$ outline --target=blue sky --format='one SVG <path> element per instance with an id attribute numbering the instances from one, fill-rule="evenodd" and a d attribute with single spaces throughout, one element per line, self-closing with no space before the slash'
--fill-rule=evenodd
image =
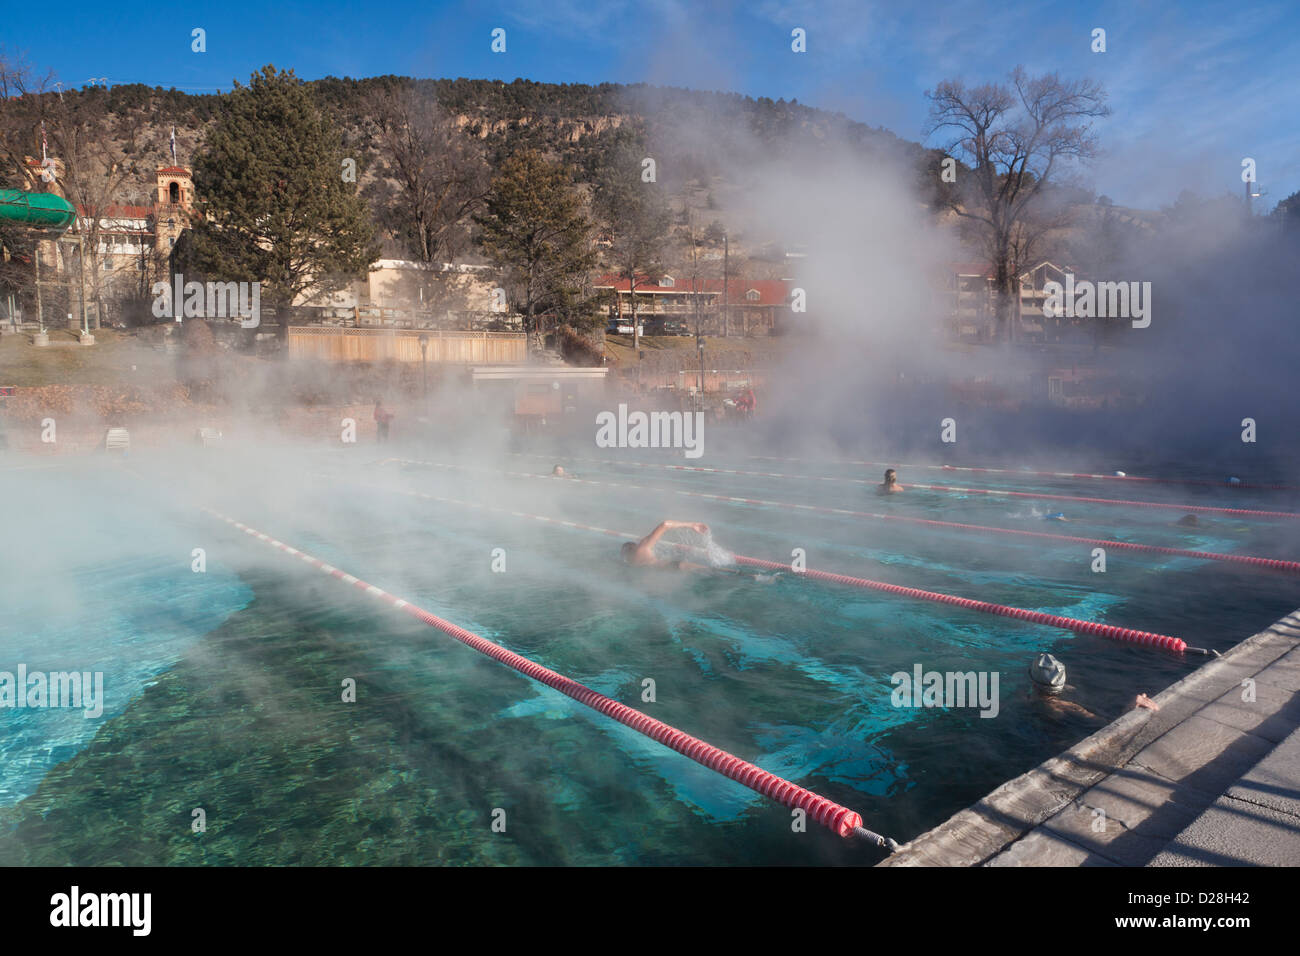
<path id="1" fill-rule="evenodd" d="M 5 14 L 4 45 L 42 70 L 53 69 L 66 87 L 81 86 L 91 77 L 191 89 L 226 89 L 269 61 L 306 78 L 395 74 L 572 82 L 648 82 L 790 99 L 835 110 L 910 139 L 922 139 L 927 107 L 923 93 L 944 78 L 961 78 L 972 83 L 1002 79 L 1013 66 L 1098 80 L 1108 90 L 1113 113 L 1097 127 L 1106 153 L 1088 172 L 1094 188 L 1122 203 L 1153 208 L 1173 201 L 1183 188 L 1209 195 L 1241 190 L 1241 160 L 1255 158 L 1266 208 L 1300 188 L 1300 2 L 1041 2 L 978 0 L 931 2 L 682 2 L 678 0 L 557 0 L 447 3 L 263 2 L 94 4 L 70 0 L 54 13 L 38 3 L 15 5 Z M 807 54 L 790 52 L 790 31 L 796 26 L 807 30 Z M 206 30 L 207 52 L 191 52 L 191 29 Z M 506 53 L 491 53 L 491 31 L 506 29 Z M 1091 52 L 1091 32 L 1106 29 L 1106 53 Z"/>

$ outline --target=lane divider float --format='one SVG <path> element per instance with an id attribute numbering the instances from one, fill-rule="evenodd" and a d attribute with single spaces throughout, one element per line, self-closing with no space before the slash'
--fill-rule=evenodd
<path id="1" fill-rule="evenodd" d="M 1157 483 L 1266 490 L 1300 491 L 1300 486 L 1280 483 L 1262 483 L 1228 479 L 1217 481 L 1206 479 L 1170 478 L 1128 475 L 1123 473 L 1101 474 L 1007 469 L 991 467 L 978 467 L 892 462 L 829 460 L 828 464 L 879 467 L 914 468 L 984 474 L 999 474 L 1079 480 L 1110 480 L 1143 483 Z M 753 461 L 777 461 L 802 464 L 807 463 L 801 459 L 765 456 L 747 456 Z"/>
<path id="2" fill-rule="evenodd" d="M 1021 620 L 1092 636 L 1097 636 L 1117 641 L 1158 648 L 1175 653 L 1209 654 L 1208 650 L 1189 646 L 1180 638 L 1113 625 L 1098 623 L 899 585 L 807 568 L 795 569 L 792 565 L 734 554 L 736 564 L 769 570 L 780 570 L 815 580 L 955 606 L 984 613 Z M 639 541 L 640 536 L 490 505 L 395 488 L 367 486 L 375 490 L 381 490 L 463 507 L 475 508 Z"/>
<path id="3" fill-rule="evenodd" d="M 671 493 L 677 495 L 754 506 L 763 506 L 942 528 L 1054 541 L 1169 556 L 1219 561 L 1285 573 L 1300 575 L 1300 562 L 1264 557 L 1192 550 L 1105 539 L 1098 539 L 956 522 L 762 499 L 722 495 L 678 489 L 610 482 L 566 476 L 562 479 L 550 475 L 508 471 L 502 473 L 508 476 L 550 480 L 562 480 L 628 490 Z M 402 459 L 386 459 L 386 461 L 455 470 L 477 470 L 493 474 L 489 469 L 474 469 L 469 466 Z"/>
<path id="4" fill-rule="evenodd" d="M 909 481 L 906 487 L 940 492 L 1079 502 L 1097 504 L 1174 510 L 1186 512 L 1216 513 L 1245 517 L 1300 519 L 1300 513 L 1229 508 L 1201 505 L 1195 505 L 1014 491 L 1003 489 L 979 489 L 917 483 Z M 591 462 L 617 467 L 626 466 L 695 472 L 808 481 L 825 481 L 873 485 L 879 483 L 868 479 L 759 472 L 729 469 L 626 461 L 616 462 L 600 459 L 572 458 L 568 460 Z M 546 457 L 528 454 L 524 457 Z"/>
<path id="5" fill-rule="evenodd" d="M 201 511 L 378 599 L 435 628 L 463 644 L 611 718 L 717 772 L 791 809 L 802 809 L 812 819 L 842 837 L 856 836 L 892 852 L 899 844 L 864 827 L 860 814 L 616 701 L 584 685 L 437 616 L 405 600 L 249 526 L 207 507 Z"/>

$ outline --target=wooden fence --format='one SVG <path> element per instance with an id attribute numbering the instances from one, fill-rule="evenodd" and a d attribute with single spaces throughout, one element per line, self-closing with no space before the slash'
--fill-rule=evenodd
<path id="1" fill-rule="evenodd" d="M 427 359 L 431 364 L 519 365 L 527 362 L 527 343 L 525 333 L 347 328 L 305 326 L 288 328 L 289 357 L 344 362 L 350 361 L 365 362 L 390 361 L 421 362 L 420 336 L 427 336 Z"/>

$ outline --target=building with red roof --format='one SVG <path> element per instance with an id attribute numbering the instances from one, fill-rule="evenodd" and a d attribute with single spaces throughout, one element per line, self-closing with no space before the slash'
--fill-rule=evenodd
<path id="1" fill-rule="evenodd" d="M 166 275 L 171 251 L 183 231 L 190 226 L 194 216 L 194 187 L 190 171 L 178 165 L 156 167 L 155 201 L 150 205 L 111 203 L 97 207 L 75 202 L 78 219 L 68 238 L 81 237 L 84 242 L 84 270 L 88 317 L 94 326 L 115 319 L 122 299 L 146 295 L 153 282 Z M 23 168 L 30 190 L 55 193 L 66 199 L 64 185 L 65 167 L 63 161 L 52 157 L 47 163 L 25 156 Z M 78 246 L 47 240 L 40 242 L 41 263 L 58 273 L 82 270 L 74 251 Z"/>
<path id="2" fill-rule="evenodd" d="M 592 288 L 610 295 L 609 315 L 612 326 L 631 319 L 634 293 L 637 319 L 646 323 L 649 331 L 682 323 L 694 333 L 698 321 L 706 333 L 771 334 L 785 327 L 791 314 L 790 304 L 793 283 L 788 280 L 733 277 L 725 281 L 714 278 L 697 278 L 668 275 L 638 277 L 634 291 L 626 275 L 605 274 L 596 279 Z"/>

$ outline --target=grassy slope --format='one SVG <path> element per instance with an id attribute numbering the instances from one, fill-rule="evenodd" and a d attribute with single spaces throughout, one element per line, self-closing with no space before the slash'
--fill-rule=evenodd
<path id="1" fill-rule="evenodd" d="M 31 386 L 81 384 L 92 385 L 134 385 L 165 386 L 176 382 L 176 356 L 153 346 L 144 338 L 104 329 L 94 333 L 96 345 L 87 347 L 78 346 L 76 334 L 65 329 L 49 331 L 51 348 L 35 348 L 27 334 L 6 334 L 0 337 L 0 386 Z"/>
<path id="2" fill-rule="evenodd" d="M 775 365 L 778 357 L 787 351 L 789 343 L 780 338 L 759 337 L 755 338 L 707 336 L 706 341 L 706 362 L 710 368 L 766 368 Z M 693 336 L 642 336 L 641 348 L 647 352 L 647 360 L 655 359 L 676 364 L 682 368 L 697 368 L 696 341 Z M 611 363 L 623 368 L 634 368 L 638 362 L 631 335 L 606 335 L 605 347 Z"/>

